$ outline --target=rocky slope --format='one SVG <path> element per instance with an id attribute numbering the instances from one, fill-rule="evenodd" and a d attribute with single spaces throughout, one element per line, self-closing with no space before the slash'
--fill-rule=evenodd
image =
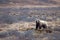
<path id="1" fill-rule="evenodd" d="M 37 7 L 31 8 L 26 8 L 20 7 L 22 8 L 18 8 L 12 7 L 14 8 L 0 8 L 0 40 L 41 40 L 39 39 L 44 40 L 60 40 L 60 7 L 51 7 L 41 8 L 42 7 L 35 8 Z M 48 25 L 52 25 L 51 26 L 49 26 L 53 28 L 52 32 L 53 31 L 52 33 L 47 33 L 44 31 L 43 30 L 40 34 L 40 31 L 36 31 L 35 28 L 35 22 L 36 18 L 44 20 L 51 23 Z M 35 29 L 30 29 L 30 28 L 34 28 Z"/>
<path id="2" fill-rule="evenodd" d="M 38 5 L 43 6 L 41 5 L 48 6 L 55 6 L 53 5 L 58 6 L 60 6 L 60 0 L 0 0 L 0 5 L 3 6 L 12 6 L 17 5 L 21 6 L 28 5 Z"/>

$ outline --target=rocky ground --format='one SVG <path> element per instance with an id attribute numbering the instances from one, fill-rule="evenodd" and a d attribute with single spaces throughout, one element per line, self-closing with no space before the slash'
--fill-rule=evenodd
<path id="1" fill-rule="evenodd" d="M 46 8 L 0 8 L 0 40 L 60 40 L 60 7 L 50 7 L 52 8 L 48 7 Z M 44 31 L 39 30 L 41 31 L 36 31 L 35 28 L 35 20 L 37 19 L 46 20 L 44 21 L 48 22 L 49 27 L 53 28 L 52 29 L 52 33 L 48 33 Z"/>
<path id="2" fill-rule="evenodd" d="M 32 23 L 32 22 L 29 23 L 29 22 L 24 22 L 24 23 L 23 22 L 15 23 L 14 24 L 9 24 L 7 25 L 6 24 L 4 25 L 5 26 L 0 28 L 0 40 L 60 40 L 60 27 L 57 26 L 57 27 L 52 27 L 52 33 L 48 33 L 45 31 L 40 30 L 39 32 L 38 30 L 35 30 L 35 23 Z M 23 23 L 23 24 L 22 23 Z M 31 25 L 30 24 L 31 24 Z M 5 27 L 6 26 L 6 27 Z"/>

